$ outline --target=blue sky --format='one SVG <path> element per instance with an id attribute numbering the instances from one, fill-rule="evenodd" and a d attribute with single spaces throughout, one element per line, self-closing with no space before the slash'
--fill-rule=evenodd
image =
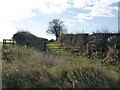
<path id="1" fill-rule="evenodd" d="M 81 33 L 83 32 L 90 33 L 98 31 L 102 31 L 106 29 L 107 29 L 111 32 L 117 32 L 118 30 L 118 1 L 120 0 L 0 0 L 0 13 L 1 11 L 0 18 L 0 41 L 2 41 L 2 39 L 9 38 L 7 39 L 12 38 L 13 34 L 20 30 L 24 30 L 29 31 L 35 35 L 39 37 L 43 37 L 49 39 L 55 38 L 55 36 L 50 35 L 46 34 L 46 31 L 48 27 L 48 23 L 55 18 L 59 19 L 62 21 L 64 21 L 64 23 L 68 31 L 68 33 Z"/>

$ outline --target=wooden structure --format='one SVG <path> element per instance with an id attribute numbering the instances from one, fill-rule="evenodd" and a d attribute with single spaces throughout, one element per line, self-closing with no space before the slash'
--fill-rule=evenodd
<path id="1" fill-rule="evenodd" d="M 11 46 L 15 46 L 15 41 L 12 39 L 3 39 L 3 47 Z"/>

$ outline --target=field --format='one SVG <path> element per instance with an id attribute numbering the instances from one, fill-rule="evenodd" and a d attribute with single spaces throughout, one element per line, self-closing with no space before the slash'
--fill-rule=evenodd
<path id="1" fill-rule="evenodd" d="M 100 63 L 100 59 L 99 61 L 96 59 L 89 59 L 87 58 L 83 55 L 79 55 L 71 54 L 61 49 L 60 50 L 58 45 L 53 43 L 49 43 L 48 45 L 47 43 L 47 53 L 43 53 L 33 48 L 31 48 L 20 46 L 12 47 L 6 50 L 5 50 L 3 55 L 5 60 L 2 60 L 2 71 L 3 75 L 2 80 L 2 87 L 5 88 L 61 88 L 59 89 L 64 88 L 118 88 L 119 77 L 118 76 L 119 72 L 118 71 L 118 66 L 107 65 L 107 66 L 104 65 Z"/>

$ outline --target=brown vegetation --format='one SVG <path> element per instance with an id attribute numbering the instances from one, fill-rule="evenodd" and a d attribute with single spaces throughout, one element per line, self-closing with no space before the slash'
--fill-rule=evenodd
<path id="1" fill-rule="evenodd" d="M 87 63 L 86 64 L 84 63 L 78 64 L 73 61 L 70 61 L 65 59 L 50 55 L 46 55 L 38 51 L 34 50 L 35 49 L 17 47 L 18 51 L 16 53 L 16 50 L 12 50 L 17 54 L 12 56 L 15 58 L 12 62 L 6 61 L 7 60 L 2 61 L 2 71 L 3 75 L 2 80 L 3 85 L 2 83 L 3 88 L 117 88 L 118 86 L 118 73 L 116 72 L 107 71 L 98 65 Z M 22 57 L 17 56 L 19 50 L 21 52 L 19 53 L 24 53 L 25 50 L 29 53 Z"/>

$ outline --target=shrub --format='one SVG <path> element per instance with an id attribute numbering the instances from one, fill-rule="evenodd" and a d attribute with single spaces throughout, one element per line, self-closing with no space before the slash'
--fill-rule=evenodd
<path id="1" fill-rule="evenodd" d="M 45 49 L 45 42 L 46 44 L 48 40 L 44 38 L 40 38 L 34 35 L 27 31 L 20 31 L 16 33 L 15 33 L 12 38 L 16 41 L 16 44 L 20 45 L 24 45 L 22 46 L 26 45 L 28 47 L 33 47 L 41 51 L 44 51 Z"/>
<path id="2" fill-rule="evenodd" d="M 109 50 L 106 56 L 106 57 L 103 62 L 106 63 L 114 65 L 119 63 L 120 62 L 119 51 L 120 50 L 117 50 L 111 47 L 109 47 Z"/>
<path id="3" fill-rule="evenodd" d="M 10 47 L 3 50 L 2 55 L 2 59 L 10 62 L 13 60 L 20 59 L 18 58 L 23 58 L 27 56 L 30 56 L 32 52 L 30 48 L 25 47 L 21 46 L 18 46 L 14 47 Z"/>

